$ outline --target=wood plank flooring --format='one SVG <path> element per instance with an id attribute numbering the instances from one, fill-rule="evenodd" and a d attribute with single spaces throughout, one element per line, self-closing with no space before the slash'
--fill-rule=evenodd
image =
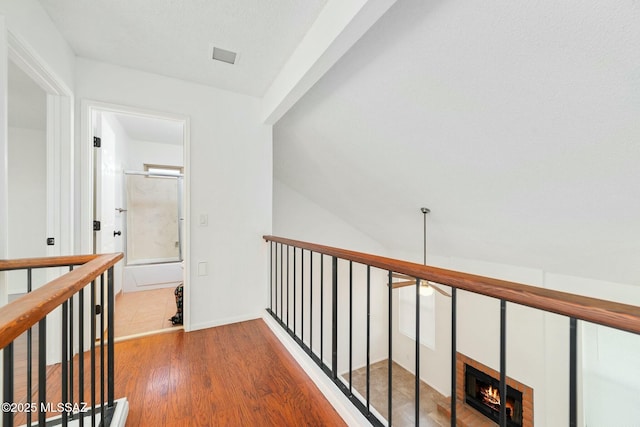
<path id="1" fill-rule="evenodd" d="M 187 333 L 160 334 L 116 343 L 116 397 L 126 396 L 131 404 L 126 426 L 341 426 L 345 423 L 308 377 L 261 320 L 256 320 Z"/>
<path id="2" fill-rule="evenodd" d="M 115 343 L 115 398 L 127 397 L 130 407 L 126 427 L 204 426 L 345 426 L 344 422 L 334 409 L 261 319 L 186 333 L 180 330 L 174 333 L 151 335 Z M 47 367 L 47 402 L 60 402 L 60 363 Z M 88 351 L 85 355 L 85 401 L 90 402 L 89 378 L 90 370 Z M 36 385 L 32 398 L 27 400 L 24 389 L 16 390 L 16 402 L 38 402 Z M 78 398 L 78 355 L 75 356 L 74 397 Z M 27 418 L 23 412 L 14 417 L 15 426 L 23 424 Z M 16 373 L 17 384 L 24 382 L 24 373 Z M 101 371 L 98 363 L 96 375 Z M 59 415 L 51 412 L 48 416 Z"/>

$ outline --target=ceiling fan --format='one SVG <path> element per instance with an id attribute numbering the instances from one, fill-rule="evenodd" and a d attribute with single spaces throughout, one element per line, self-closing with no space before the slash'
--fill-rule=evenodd
<path id="1" fill-rule="evenodd" d="M 393 289 L 409 286 L 416 286 L 416 278 L 400 273 L 392 273 L 392 278 L 397 279 L 401 279 L 401 281 L 396 281 L 391 284 Z M 421 288 L 419 292 L 423 295 L 429 295 L 433 290 L 447 297 L 451 297 L 452 296 L 437 285 L 432 282 L 421 279 L 420 284 Z M 423 265 L 426 265 L 427 223 L 426 217 L 429 212 L 430 214 L 430 209 L 423 207 L 419 210 L 423 213 Z"/>

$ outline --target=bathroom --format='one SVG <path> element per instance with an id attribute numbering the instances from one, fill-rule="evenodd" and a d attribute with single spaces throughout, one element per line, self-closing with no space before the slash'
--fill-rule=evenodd
<path id="1" fill-rule="evenodd" d="M 184 282 L 184 222 L 183 218 L 184 186 L 183 150 L 185 125 L 183 121 L 137 114 L 96 110 L 93 119 L 94 130 L 100 137 L 99 152 L 96 156 L 96 209 L 102 221 L 100 235 L 96 240 L 96 251 L 122 251 L 125 255 L 123 266 L 115 275 L 116 308 L 116 337 L 135 335 L 174 327 L 169 319 L 176 313 L 175 289 Z"/>

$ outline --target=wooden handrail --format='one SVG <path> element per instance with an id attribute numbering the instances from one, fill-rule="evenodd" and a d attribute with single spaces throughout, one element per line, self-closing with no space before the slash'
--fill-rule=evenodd
<path id="1" fill-rule="evenodd" d="M 115 254 L 93 255 L 71 257 L 55 257 L 54 266 L 72 265 L 83 259 L 88 259 L 85 263 L 62 276 L 57 278 L 37 289 L 0 308 L 0 349 L 2 349 L 60 305 L 123 258 L 123 253 L 113 253 Z M 29 267 L 17 267 L 8 269 L 36 267 L 41 267 L 43 264 L 31 265 L 31 261 L 21 260 L 16 260 L 15 265 L 22 265 L 29 264 Z M 13 261 L 0 261 L 0 268 L 12 265 Z M 70 264 L 61 264 L 63 258 L 71 259 Z"/>
<path id="2" fill-rule="evenodd" d="M 51 257 L 29 258 L 5 260 L 0 260 L 0 271 L 14 270 L 32 268 L 39 268 L 58 267 L 74 265 L 82 265 L 94 259 L 99 255 L 78 255 Z"/>
<path id="3" fill-rule="evenodd" d="M 344 259 L 390 271 L 401 273 L 423 280 L 431 281 L 459 289 L 574 318 L 634 333 L 640 334 L 640 307 L 548 289 L 440 268 L 358 252 L 279 237 L 266 235 L 264 240 L 296 247 Z"/>

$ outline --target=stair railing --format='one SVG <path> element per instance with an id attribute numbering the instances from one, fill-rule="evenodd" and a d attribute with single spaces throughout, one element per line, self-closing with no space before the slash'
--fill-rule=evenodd
<path id="1" fill-rule="evenodd" d="M 124 255 L 118 254 L 70 256 L 8 260 L 0 260 L 0 272 L 22 270 L 26 272 L 27 293 L 0 308 L 0 347 L 3 353 L 3 401 L 2 426 L 9 427 L 20 424 L 44 426 L 53 419 L 64 427 L 75 419 L 76 425 L 108 426 L 115 410 L 114 395 L 114 300 L 113 267 Z M 68 267 L 67 273 L 33 290 L 33 269 Z M 48 338 L 47 328 L 52 312 L 59 308 L 61 313 L 60 336 Z M 60 340 L 60 364 L 47 365 L 47 346 L 50 340 Z M 37 353 L 37 371 L 33 370 L 34 349 Z M 84 321 L 89 316 L 89 332 Z M 33 383 L 33 376 L 37 376 L 37 389 Z M 84 335 L 90 336 L 88 343 Z"/>
<path id="2" fill-rule="evenodd" d="M 457 384 L 456 374 L 457 358 L 457 289 L 495 298 L 500 301 L 500 403 L 499 426 L 508 426 L 506 408 L 507 385 L 506 376 L 506 318 L 507 302 L 569 317 L 569 413 L 567 425 L 576 427 L 578 420 L 577 379 L 577 321 L 585 321 L 640 335 L 640 307 L 449 270 L 353 251 L 268 235 L 263 237 L 270 245 L 270 303 L 267 311 L 337 386 L 372 424 L 378 426 L 392 426 L 393 316 L 392 292 L 394 285 L 392 279 L 397 273 L 415 278 L 416 304 L 416 317 L 415 336 L 420 337 L 420 306 L 419 289 L 422 280 L 451 287 L 451 427 L 457 426 L 456 396 Z M 371 281 L 372 269 L 382 270 L 387 277 L 388 320 L 388 391 L 386 420 L 372 408 L 370 400 L 370 351 Z M 366 391 L 363 396 L 355 392 L 352 384 L 353 300 L 353 275 L 354 263 L 366 267 Z M 340 328 L 348 328 L 348 376 L 346 380 L 340 377 L 338 370 L 339 336 Z M 420 344 L 416 339 L 415 354 L 415 425 L 419 424 L 420 400 Z M 339 324 L 338 305 L 349 304 L 347 325 Z M 339 261 L 349 268 L 347 283 L 339 282 Z M 331 328 L 331 340 L 325 340 L 324 324 Z M 339 292 L 348 286 L 348 297 L 339 298 Z M 320 266 L 319 278 L 313 272 L 313 265 Z M 320 332 L 312 330 L 314 323 L 319 323 Z M 326 264 L 330 263 L 330 274 L 324 274 Z M 327 304 L 331 304 L 330 315 L 325 315 Z M 330 349 L 330 360 L 326 360 L 327 349 Z M 310 271 L 304 272 L 305 263 Z"/>

